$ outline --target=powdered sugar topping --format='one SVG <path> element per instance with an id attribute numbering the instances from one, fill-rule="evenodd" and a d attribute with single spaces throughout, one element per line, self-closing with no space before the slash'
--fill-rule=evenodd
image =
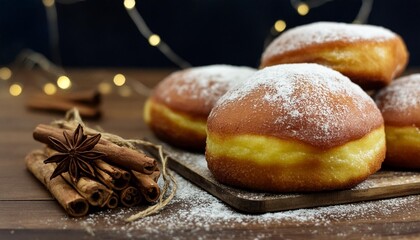
<path id="1" fill-rule="evenodd" d="M 328 22 L 318 22 L 293 28 L 285 32 L 273 41 L 267 48 L 263 55 L 263 59 L 275 55 L 282 54 L 286 52 L 296 50 L 309 45 L 318 44 L 329 42 L 341 41 L 352 42 L 366 40 L 383 41 L 394 37 L 397 35 L 389 30 L 378 26 L 352 24 Z"/>
<path id="2" fill-rule="evenodd" d="M 376 102 L 380 108 L 381 112 L 385 113 L 389 111 L 398 111 L 404 113 L 408 110 L 416 107 L 420 108 L 420 74 L 413 74 L 408 76 L 402 77 L 394 81 L 387 87 L 381 90 L 376 97 Z"/>
<path id="3" fill-rule="evenodd" d="M 285 64 L 265 68 L 257 72 L 241 85 L 227 92 L 219 101 L 211 113 L 210 118 L 216 117 L 218 109 L 233 108 L 243 101 L 252 101 L 254 114 L 262 114 L 261 110 L 269 106 L 272 114 L 276 115 L 273 122 L 267 124 L 283 126 L 289 137 L 296 137 L 303 141 L 310 139 L 321 144 L 338 138 L 344 131 L 348 131 L 345 119 L 360 119 L 367 122 L 377 116 L 366 110 L 376 108 L 373 101 L 360 87 L 353 83 L 349 79 L 338 72 L 317 64 Z M 262 91 L 263 95 L 254 98 L 250 96 L 258 91 Z M 376 115 L 381 115 L 378 110 Z"/>
<path id="4" fill-rule="evenodd" d="M 172 98 L 180 96 L 187 98 L 192 101 L 197 100 L 205 101 L 206 106 L 214 104 L 214 102 L 230 88 L 239 82 L 245 79 L 254 73 L 256 70 L 248 67 L 241 67 L 226 65 L 212 65 L 206 66 L 192 68 L 174 73 L 167 78 L 164 87 L 158 87 L 159 94 L 166 103 L 169 103 L 175 99 Z M 174 92 L 176 93 L 174 97 Z"/>

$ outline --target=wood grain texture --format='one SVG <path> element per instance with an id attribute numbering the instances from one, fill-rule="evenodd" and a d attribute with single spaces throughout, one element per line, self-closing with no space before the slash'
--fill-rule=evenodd
<path id="1" fill-rule="evenodd" d="M 181 239 L 199 238 L 208 239 L 227 239 L 231 238 L 242 239 L 257 239 L 266 238 L 273 239 L 286 238 L 293 239 L 386 239 L 393 238 L 416 239 L 420 238 L 420 195 L 414 195 L 407 201 L 403 201 L 394 209 L 381 209 L 381 201 L 373 201 L 351 214 L 336 215 L 336 212 L 322 211 L 319 218 L 308 218 L 302 221 L 296 218 L 284 217 L 280 219 L 235 213 L 230 208 L 226 208 L 227 214 L 238 214 L 238 221 L 226 220 L 225 216 L 213 217 L 214 221 L 206 221 L 191 211 L 191 203 L 179 196 L 157 216 L 129 224 L 124 223 L 123 219 L 141 209 L 117 209 L 93 214 L 81 219 L 68 218 L 58 204 L 38 181 L 25 169 L 24 158 L 27 153 L 43 145 L 32 139 L 32 132 L 37 124 L 50 122 L 64 117 L 60 114 L 49 114 L 44 112 L 32 111 L 25 108 L 25 97 L 32 91 L 39 90 L 39 81 L 47 79 L 47 75 L 35 71 L 14 73 L 14 78 L 23 81 L 25 85 L 23 96 L 11 97 L 7 92 L 7 88 L 0 88 L 0 182 L 0 239 L 82 239 L 86 238 L 115 239 L 141 238 L 146 239 L 170 239 L 174 237 Z M 120 97 L 116 88 L 112 93 L 103 97 L 103 117 L 95 121 L 91 120 L 85 121 L 91 126 L 100 126 L 107 131 L 128 138 L 152 137 L 151 133 L 142 121 L 142 111 L 145 97 L 136 95 L 126 98 Z M 116 73 L 124 73 L 130 81 L 140 81 L 151 88 L 172 71 L 170 70 L 86 69 L 84 70 L 69 70 L 68 74 L 74 81 L 74 89 L 91 87 L 103 81 L 111 82 Z M 180 188 L 187 187 L 187 182 L 179 177 Z M 359 204 L 343 206 L 357 209 Z M 305 216 L 306 212 L 302 211 L 299 216 Z M 198 191 L 197 187 L 188 186 Z"/>

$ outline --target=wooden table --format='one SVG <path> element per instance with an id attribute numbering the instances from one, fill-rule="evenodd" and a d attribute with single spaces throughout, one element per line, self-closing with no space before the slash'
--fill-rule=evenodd
<path id="1" fill-rule="evenodd" d="M 0 229 L 0 239 L 51 239 L 70 238 L 74 239 L 87 238 L 128 238 L 132 237 L 148 239 L 159 238 L 199 238 L 203 239 L 226 238 L 254 239 L 267 238 L 291 238 L 306 239 L 310 238 L 329 239 L 385 239 L 389 238 L 420 239 L 420 195 L 411 196 L 394 199 L 319 208 L 258 215 L 250 215 L 239 213 L 225 205 L 215 198 L 178 176 L 179 190 L 176 199 L 157 215 L 128 224 L 122 220 L 139 209 L 121 209 L 94 213 L 84 218 L 77 219 L 69 218 L 40 182 L 25 169 L 24 156 L 33 149 L 40 148 L 41 144 L 33 140 L 31 135 L 35 126 L 40 123 L 48 123 L 63 116 L 59 114 L 31 111 L 25 108 L 26 97 L 51 77 L 39 71 L 22 71 L 14 74 L 13 81 L 24 81 L 24 93 L 17 97 L 10 96 L 7 91 L 10 82 L 2 81 L 0 91 Z M 99 120 L 86 122 L 91 126 L 98 125 L 110 132 L 128 138 L 137 138 L 151 136 L 150 132 L 142 120 L 142 108 L 145 97 L 134 93 L 127 97 L 121 97 L 114 87 L 114 92 L 104 96 L 103 109 L 103 117 Z M 133 81 L 140 81 L 150 88 L 170 72 L 170 70 L 90 69 L 88 70 L 72 70 L 67 73 L 73 79 L 74 89 L 83 86 L 95 86 L 103 81 L 111 82 L 114 75 L 119 72 L 124 73 L 127 77 L 129 86 Z"/>

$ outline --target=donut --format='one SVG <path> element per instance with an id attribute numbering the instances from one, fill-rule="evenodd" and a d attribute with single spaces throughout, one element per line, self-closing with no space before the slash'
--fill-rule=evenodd
<path id="1" fill-rule="evenodd" d="M 242 84 L 228 91 L 217 103 L 209 115 L 207 123 L 207 142 L 205 154 L 209 170 L 218 181 L 226 185 L 259 191 L 280 192 L 304 192 L 343 189 L 353 187 L 381 168 L 385 155 L 385 138 L 383 118 L 374 101 L 358 86 L 337 71 L 317 64 L 283 64 L 264 68 L 256 73 Z"/>
<path id="2" fill-rule="evenodd" d="M 379 91 L 375 98 L 375 100 L 384 118 L 387 149 L 386 157 L 384 164 L 395 167 L 415 169 L 420 169 L 420 74 L 413 74 L 411 75 L 402 77 L 393 81 L 390 85 Z"/>
<path id="3" fill-rule="evenodd" d="M 318 22 L 293 28 L 285 32 L 276 38 L 266 49 L 262 55 L 261 60 L 261 68 L 272 65 L 288 63 L 317 63 L 331 68 L 340 72 L 348 77 L 355 83 L 359 85 L 366 90 L 371 90 L 380 88 L 389 84 L 392 80 L 403 72 L 406 66 L 408 59 L 408 53 L 404 42 L 401 37 L 387 29 L 378 26 L 351 24 L 328 22 Z"/>
<path id="4" fill-rule="evenodd" d="M 191 68 L 174 72 L 160 82 L 146 102 L 144 109 L 144 120 L 158 138 L 174 146 L 187 150 L 204 152 L 206 137 L 206 124 L 207 118 L 216 101 L 231 87 L 253 74 L 257 70 L 247 67 L 242 67 L 226 65 L 210 65 L 199 67 Z"/>

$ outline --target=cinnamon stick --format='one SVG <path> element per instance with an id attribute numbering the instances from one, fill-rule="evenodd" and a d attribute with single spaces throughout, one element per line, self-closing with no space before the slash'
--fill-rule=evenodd
<path id="1" fill-rule="evenodd" d="M 89 90 L 82 90 L 67 92 L 58 92 L 54 95 L 49 96 L 47 97 L 52 97 L 57 99 L 61 99 L 66 101 L 70 101 L 87 104 L 87 105 L 96 106 L 100 104 L 101 102 L 101 95 L 99 91 L 97 89 L 91 90 L 87 89 Z M 43 94 L 43 96 L 48 96 L 44 94 Z"/>
<path id="2" fill-rule="evenodd" d="M 143 174 L 138 172 L 132 171 L 135 178 L 135 182 L 138 188 L 147 202 L 154 202 L 159 198 L 160 194 L 160 190 L 159 186 L 150 175 Z"/>
<path id="3" fill-rule="evenodd" d="M 80 177 L 77 183 L 73 183 L 71 180 L 70 176 L 68 173 L 64 173 L 60 175 L 78 191 L 80 195 L 81 195 L 88 201 L 90 205 L 103 207 L 107 204 L 107 200 L 113 192 L 104 185 L 101 183 L 86 177 Z"/>
<path id="4" fill-rule="evenodd" d="M 59 176 L 55 178 L 50 180 L 50 176 L 51 176 L 54 170 L 54 166 L 47 164 L 42 163 L 48 157 L 41 150 L 37 150 L 28 154 L 25 159 L 26 166 L 31 173 L 41 182 L 42 182 L 54 197 L 65 210 L 68 215 L 75 217 L 80 217 L 86 215 L 89 209 L 89 205 L 87 201 L 66 182 L 63 178 Z"/>
<path id="5" fill-rule="evenodd" d="M 140 203 L 142 199 L 142 198 L 137 188 L 133 187 L 134 186 L 129 186 L 120 192 L 120 199 L 122 204 L 127 207 L 131 207 L 136 205 Z"/>
<path id="6" fill-rule="evenodd" d="M 80 115 L 84 117 L 91 118 L 96 118 L 100 117 L 101 113 L 100 108 L 96 106 L 89 105 L 78 102 L 69 101 L 58 98 L 45 98 L 42 97 L 38 98 L 31 98 L 27 101 L 26 106 L 31 109 L 40 110 L 52 111 L 59 112 L 65 112 L 73 108 L 78 108 Z"/>
<path id="7" fill-rule="evenodd" d="M 158 168 L 149 176 L 157 183 L 161 173 L 160 172 L 159 168 Z"/>
<path id="8" fill-rule="evenodd" d="M 131 178 L 131 176 L 129 172 L 117 167 L 111 165 L 99 159 L 95 160 L 95 164 L 97 175 L 98 178 L 106 185 L 110 188 L 114 189 L 115 190 L 121 190 L 127 187 Z"/>
<path id="9" fill-rule="evenodd" d="M 145 174 L 152 174 L 157 167 L 157 161 L 154 159 L 146 155 L 145 153 L 136 151 L 125 147 L 121 147 L 111 142 L 104 139 L 100 139 L 99 143 L 95 146 L 93 150 L 105 153 L 106 155 L 106 160 L 110 162 L 123 167 L 127 169 L 131 169 Z M 33 135 L 34 139 L 46 144 L 50 144 L 48 137 L 51 136 L 56 138 L 65 143 L 65 139 L 63 135 L 63 131 L 67 131 L 71 135 L 71 131 L 60 129 L 49 125 L 41 124 L 34 129 Z"/>
<path id="10" fill-rule="evenodd" d="M 117 207 L 119 202 L 118 197 L 118 196 L 114 191 L 107 200 L 106 203 L 106 207 L 110 208 L 111 209 L 115 208 Z"/>

